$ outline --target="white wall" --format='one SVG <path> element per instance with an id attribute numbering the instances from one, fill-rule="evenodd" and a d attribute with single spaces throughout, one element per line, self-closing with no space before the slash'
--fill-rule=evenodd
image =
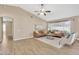
<path id="1" fill-rule="evenodd" d="M 14 26 L 13 24 L 14 27 L 13 32 L 14 30 L 13 34 L 15 34 L 13 36 L 14 40 L 22 39 L 27 38 L 31 38 L 32 37 L 33 27 L 34 24 L 41 24 L 45 27 L 43 28 L 46 28 L 47 23 L 39 18 L 38 18 L 33 15 L 35 17 L 31 17 L 32 15 L 32 14 L 21 9 L 17 7 L 11 7 L 13 6 L 9 7 L 11 6 L 6 6 L 5 8 L 1 6 L 0 7 L 0 16 L 8 16 L 13 18 L 14 20 L 13 19 Z"/>
<path id="2" fill-rule="evenodd" d="M 76 16 L 72 19 L 74 19 L 74 24 L 73 22 L 74 27 L 73 28 L 75 32 L 78 32 L 78 37 L 77 35 L 79 41 L 79 16 Z"/>

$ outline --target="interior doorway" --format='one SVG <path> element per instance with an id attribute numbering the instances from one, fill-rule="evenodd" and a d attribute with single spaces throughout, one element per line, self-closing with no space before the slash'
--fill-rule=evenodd
<path id="1" fill-rule="evenodd" d="M 13 39 L 13 19 L 11 17 L 5 16 L 3 18 L 3 39 Z"/>
<path id="2" fill-rule="evenodd" d="M 2 16 L 4 17 L 0 17 L 0 42 L 2 42 L 3 40 L 3 42 L 10 39 L 11 40 L 13 40 L 13 18 L 6 16 Z"/>
<path id="3" fill-rule="evenodd" d="M 0 53 L 5 54 L 13 54 L 13 50 L 14 52 L 13 47 L 13 18 L 6 16 L 2 16 L 4 17 L 0 17 Z"/>

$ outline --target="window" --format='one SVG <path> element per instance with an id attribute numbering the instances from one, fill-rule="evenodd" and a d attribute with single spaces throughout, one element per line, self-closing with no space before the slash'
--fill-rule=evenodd
<path id="1" fill-rule="evenodd" d="M 34 30 L 33 28 L 34 32 L 36 30 L 44 30 L 44 26 L 43 28 L 42 24 L 37 24 L 33 25 Z"/>
<path id="2" fill-rule="evenodd" d="M 59 30 L 64 31 L 71 32 L 71 21 L 66 21 L 62 22 L 52 23 L 48 23 L 48 30 Z"/>

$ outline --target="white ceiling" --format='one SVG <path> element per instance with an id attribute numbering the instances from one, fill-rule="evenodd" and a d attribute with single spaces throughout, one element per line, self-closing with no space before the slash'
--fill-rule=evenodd
<path id="1" fill-rule="evenodd" d="M 36 15 L 38 14 L 33 11 L 38 10 L 41 8 L 40 4 L 14 4 L 11 6 L 17 6 L 23 8 L 23 9 L 32 13 L 38 17 L 39 17 L 47 21 L 49 21 L 63 18 L 68 17 L 74 16 L 78 16 L 79 14 L 79 4 L 45 4 L 44 7 L 46 10 L 51 10 L 53 12 L 46 15 L 48 16 L 44 16 L 42 15 L 40 16 Z"/>

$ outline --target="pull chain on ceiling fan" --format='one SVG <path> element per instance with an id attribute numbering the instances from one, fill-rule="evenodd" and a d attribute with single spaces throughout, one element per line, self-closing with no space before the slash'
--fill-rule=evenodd
<path id="1" fill-rule="evenodd" d="M 33 11 L 38 13 L 36 14 L 38 15 L 42 15 L 46 16 L 48 12 L 49 13 L 52 11 L 48 10 L 45 10 L 44 8 L 44 4 L 41 4 L 41 7 L 39 11 Z"/>

